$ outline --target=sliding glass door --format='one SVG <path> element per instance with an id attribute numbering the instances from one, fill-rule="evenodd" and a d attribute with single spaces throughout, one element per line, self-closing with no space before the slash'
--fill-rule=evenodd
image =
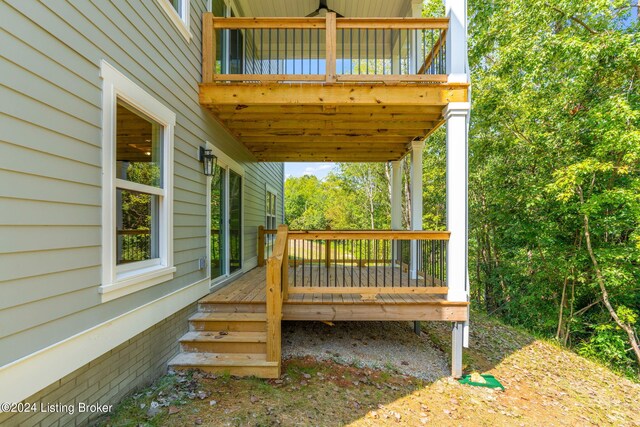
<path id="1" fill-rule="evenodd" d="M 210 271 L 212 284 L 241 270 L 242 266 L 242 176 L 224 165 L 218 165 L 211 180 L 210 203 Z"/>

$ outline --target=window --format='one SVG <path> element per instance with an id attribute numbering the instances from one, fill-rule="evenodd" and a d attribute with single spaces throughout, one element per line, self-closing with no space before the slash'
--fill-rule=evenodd
<path id="1" fill-rule="evenodd" d="M 172 243 L 172 185 L 173 131 L 175 123 L 175 114 L 106 62 L 102 60 L 101 73 L 103 80 L 103 126 L 102 141 L 103 163 L 103 198 L 102 215 L 103 271 L 100 292 L 104 302 L 171 279 L 174 273 Z"/>
<path id="2" fill-rule="evenodd" d="M 190 30 L 190 0 L 157 0 L 160 5 L 179 31 L 188 42 L 191 40 L 192 36 Z"/>
<path id="3" fill-rule="evenodd" d="M 244 239 L 243 216 L 244 202 L 243 197 L 244 169 L 236 162 L 211 144 L 207 142 L 207 148 L 212 150 L 218 159 L 216 169 L 208 184 L 208 190 L 209 194 L 208 203 L 210 207 L 209 213 L 210 235 L 209 247 L 210 277 L 213 285 L 219 283 L 231 276 L 242 271 L 243 267 L 243 255 Z"/>
<path id="4" fill-rule="evenodd" d="M 277 228 L 276 211 L 276 196 L 275 192 L 268 188 L 266 191 L 266 218 L 265 225 L 266 229 L 273 230 Z"/>

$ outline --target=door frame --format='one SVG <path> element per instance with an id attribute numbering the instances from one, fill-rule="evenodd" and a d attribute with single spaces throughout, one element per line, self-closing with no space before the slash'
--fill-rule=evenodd
<path id="1" fill-rule="evenodd" d="M 223 197 L 226 197 L 223 223 L 225 224 L 224 230 L 220 230 L 220 234 L 225 233 L 225 260 L 226 258 L 225 272 L 215 279 L 211 279 L 211 197 L 212 177 L 207 177 L 206 182 L 206 260 L 207 276 L 210 290 L 214 288 L 220 287 L 244 272 L 245 262 L 245 172 L 242 166 L 210 142 L 206 140 L 205 145 L 206 149 L 211 150 L 217 158 L 217 165 L 223 169 L 226 175 L 224 193 Z M 230 250 L 230 239 L 228 239 L 229 227 L 229 213 L 230 209 L 229 196 L 229 170 L 233 171 L 241 177 L 241 210 L 240 214 L 241 228 L 241 235 L 240 239 L 241 249 L 240 259 L 242 267 L 232 274 L 229 274 Z"/>

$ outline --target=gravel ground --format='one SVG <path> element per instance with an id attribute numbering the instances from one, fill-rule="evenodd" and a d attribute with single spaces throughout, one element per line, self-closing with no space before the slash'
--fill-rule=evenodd
<path id="1" fill-rule="evenodd" d="M 411 322 L 372 322 L 335 322 L 334 326 L 319 322 L 283 322 L 283 358 L 311 356 L 318 360 L 329 360 L 343 364 L 393 371 L 431 381 L 451 375 L 446 355 L 434 346 L 424 334 L 419 337 L 413 331 Z"/>

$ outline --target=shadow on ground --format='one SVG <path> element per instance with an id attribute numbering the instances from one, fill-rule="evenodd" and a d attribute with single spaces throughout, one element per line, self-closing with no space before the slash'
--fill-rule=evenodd
<path id="1" fill-rule="evenodd" d="M 620 377 L 604 368 L 550 343 L 535 340 L 529 335 L 482 316 L 472 316 L 470 349 L 465 350 L 464 362 L 466 371 L 490 372 L 502 382 L 507 390 L 503 391 L 462 385 L 448 377 L 451 335 L 449 323 L 424 323 L 422 336 L 417 337 L 408 322 L 363 322 L 331 326 L 323 323 L 286 322 L 283 329 L 284 361 L 282 377 L 278 380 L 238 379 L 228 376 L 210 376 L 198 372 L 165 376 L 152 387 L 133 396 L 121 405 L 115 415 L 101 421 L 103 425 L 232 426 L 341 426 L 345 425 L 362 426 L 397 425 L 478 426 L 576 426 L 640 426 L 640 385 Z M 425 373 L 421 378 L 406 374 L 413 370 Z M 160 407 L 149 417 L 149 409 L 154 403 Z"/>

